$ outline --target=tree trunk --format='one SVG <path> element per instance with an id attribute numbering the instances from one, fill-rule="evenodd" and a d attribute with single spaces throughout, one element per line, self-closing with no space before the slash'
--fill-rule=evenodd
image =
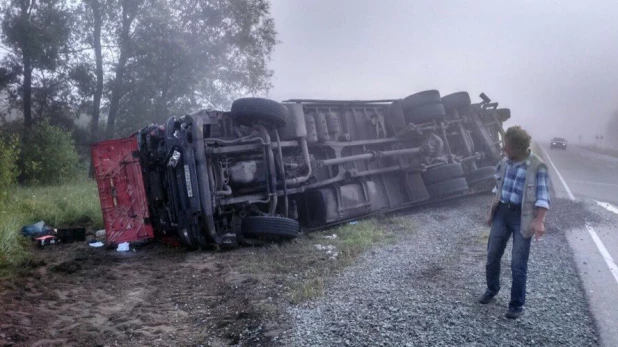
<path id="1" fill-rule="evenodd" d="M 120 105 L 119 106 L 122 93 L 124 72 L 127 59 L 125 52 L 121 50 L 119 59 L 118 64 L 116 70 L 115 79 L 112 90 L 112 94 L 110 102 L 110 108 L 107 121 L 106 136 L 108 139 L 113 137 L 116 117 L 118 113 Z"/>
<path id="2" fill-rule="evenodd" d="M 22 89 L 23 89 L 23 105 L 24 125 L 26 132 L 31 129 L 33 124 L 32 115 L 32 67 L 30 57 L 24 54 L 23 58 L 24 72 L 24 77 Z"/>
<path id="3" fill-rule="evenodd" d="M 100 107 L 103 90 L 104 77 L 103 72 L 103 63 L 101 41 L 101 37 L 102 17 L 99 0 L 91 0 L 90 4 L 92 8 L 94 20 L 94 29 L 93 33 L 96 68 L 96 87 L 94 95 L 91 125 L 91 137 L 92 141 L 96 141 L 98 138 L 98 125 L 100 117 Z"/>
<path id="4" fill-rule="evenodd" d="M 129 0 L 122 1 L 122 26 L 120 36 L 120 53 L 118 63 L 116 67 L 115 78 L 112 90 L 112 94 L 110 102 L 110 108 L 108 116 L 106 132 L 106 138 L 110 138 L 113 137 L 116 119 L 120 106 L 120 100 L 122 96 L 123 88 L 123 82 L 126 65 L 128 59 L 128 55 L 130 35 L 130 27 L 136 15 L 139 1 L 134 3 Z"/>

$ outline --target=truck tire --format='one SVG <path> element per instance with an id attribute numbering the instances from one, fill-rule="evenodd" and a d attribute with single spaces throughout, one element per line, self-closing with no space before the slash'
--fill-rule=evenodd
<path id="1" fill-rule="evenodd" d="M 249 216 L 242 219 L 241 232 L 244 237 L 255 238 L 284 239 L 292 239 L 297 237 L 300 229 L 298 221 L 291 219 L 282 217 L 270 216 Z"/>
<path id="2" fill-rule="evenodd" d="M 406 121 L 413 123 L 418 124 L 430 122 L 436 120 L 443 120 L 446 116 L 446 112 L 443 105 L 440 102 L 435 104 L 426 105 L 407 111 L 406 116 Z"/>
<path id="3" fill-rule="evenodd" d="M 487 166 L 478 169 L 474 171 L 469 172 L 464 175 L 469 186 L 474 184 L 491 180 L 495 180 L 496 169 L 492 166 Z"/>
<path id="4" fill-rule="evenodd" d="M 386 113 L 385 121 L 389 132 L 392 137 L 400 130 L 406 127 L 407 125 L 401 104 L 402 102 L 399 100 L 395 101 L 387 108 Z"/>
<path id="5" fill-rule="evenodd" d="M 510 119 L 511 115 L 510 109 L 506 108 L 502 108 L 504 109 L 498 109 L 496 110 L 497 114 L 497 118 L 500 122 L 504 122 Z"/>
<path id="6" fill-rule="evenodd" d="M 285 106 L 275 101 L 261 98 L 242 98 L 234 101 L 231 108 L 231 116 L 236 122 L 242 125 L 251 126 L 259 122 L 270 124 L 278 129 L 286 126 L 288 118 L 287 110 Z"/>
<path id="7" fill-rule="evenodd" d="M 471 104 L 471 100 L 469 94 L 466 92 L 459 92 L 451 94 L 442 97 L 442 103 L 444 107 L 447 112 L 453 109 L 467 109 Z"/>
<path id="8" fill-rule="evenodd" d="M 450 196 L 466 192 L 469 188 L 465 178 L 461 177 L 460 178 L 456 178 L 445 181 L 428 186 L 427 189 L 429 193 L 432 197 L 439 197 Z"/>
<path id="9" fill-rule="evenodd" d="M 429 186 L 437 183 L 449 180 L 454 178 L 463 177 L 464 173 L 462 165 L 458 163 L 450 163 L 452 164 L 447 164 L 422 172 L 423 181 Z"/>
<path id="10" fill-rule="evenodd" d="M 422 106 L 441 103 L 441 99 L 439 91 L 435 90 L 428 90 L 424 91 L 410 95 L 402 100 L 402 107 L 405 112 L 415 109 Z"/>

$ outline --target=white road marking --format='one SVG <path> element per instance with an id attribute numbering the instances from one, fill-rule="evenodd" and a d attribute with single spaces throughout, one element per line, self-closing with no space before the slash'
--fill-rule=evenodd
<path id="1" fill-rule="evenodd" d="M 591 226 L 587 225 L 586 226 L 594 242 L 610 270 L 616 281 L 618 284 L 618 266 L 606 248 L 597 234 Z"/>
<path id="2" fill-rule="evenodd" d="M 604 202 L 596 201 L 597 204 L 602 207 L 610 211 L 611 212 L 618 214 L 618 207 L 613 205 L 609 203 Z"/>
<path id="3" fill-rule="evenodd" d="M 590 225 L 585 225 L 591 237 L 594 242 L 607 265 L 610 271 L 618 284 L 618 267 L 608 251 L 595 231 Z M 558 176 L 561 181 L 571 200 L 576 200 L 570 189 L 547 153 L 544 148 L 540 146 L 541 149 L 545 155 L 545 157 L 553 167 Z M 618 207 L 616 210 L 618 211 Z"/>
<path id="4" fill-rule="evenodd" d="M 563 185 L 568 195 L 571 200 L 575 200 L 575 198 L 567 184 L 562 176 L 559 172 L 551 159 L 548 154 L 543 147 L 544 146 L 539 145 L 539 146 L 547 159 L 551 165 L 554 169 Z"/>
<path id="5" fill-rule="evenodd" d="M 614 187 L 618 187 L 618 184 L 605 183 L 599 182 L 595 182 L 579 180 L 570 180 L 573 182 L 587 184 L 594 185 L 609 186 Z"/>

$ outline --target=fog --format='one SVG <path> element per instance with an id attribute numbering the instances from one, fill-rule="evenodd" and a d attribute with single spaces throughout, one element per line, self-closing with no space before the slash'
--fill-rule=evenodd
<path id="1" fill-rule="evenodd" d="M 420 1 L 395 0 L 387 1 L 363 0 L 273 0 L 272 11 L 281 43 L 276 47 L 271 66 L 275 73 L 270 97 L 277 100 L 292 98 L 326 98 L 349 99 L 400 98 L 421 90 L 438 89 L 443 95 L 460 90 L 469 91 L 474 101 L 482 91 L 503 107 L 509 107 L 514 115 L 507 125 L 522 125 L 539 141 L 558 135 L 575 142 L 580 134 L 589 141 L 602 132 L 610 113 L 618 108 L 618 44 L 618 22 L 614 19 L 618 9 L 617 2 L 553 1 Z"/>

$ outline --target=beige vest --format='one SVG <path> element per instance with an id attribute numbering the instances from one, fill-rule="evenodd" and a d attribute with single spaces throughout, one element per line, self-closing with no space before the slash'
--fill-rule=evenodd
<path id="1" fill-rule="evenodd" d="M 529 238 L 533 235 L 532 228 L 532 222 L 535 216 L 535 205 L 537 198 L 536 194 L 537 188 L 537 174 L 540 168 L 544 167 L 546 170 L 547 167 L 543 160 L 534 153 L 530 153 L 528 160 L 528 165 L 523 193 L 521 211 L 521 224 L 520 231 L 525 238 Z M 497 190 L 492 203 L 492 219 L 501 198 L 502 189 L 504 184 L 504 178 L 506 173 L 507 161 L 507 157 L 501 160 L 500 175 L 500 180 L 498 180 L 496 186 Z"/>

